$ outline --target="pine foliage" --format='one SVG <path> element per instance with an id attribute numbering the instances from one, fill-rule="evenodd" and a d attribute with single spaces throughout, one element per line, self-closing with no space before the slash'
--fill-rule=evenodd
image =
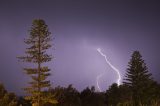
<path id="1" fill-rule="evenodd" d="M 29 83 L 30 86 L 29 86 L 23 89 L 27 92 L 28 96 L 25 97 L 27 98 L 25 99 L 33 101 L 31 102 L 40 106 L 40 103 L 41 105 L 44 99 L 46 102 L 46 96 L 43 95 L 43 90 L 50 87 L 50 81 L 46 79 L 50 76 L 50 69 L 46 66 L 45 66 L 42 64 L 51 61 L 51 55 L 49 55 L 47 54 L 47 50 L 52 46 L 51 44 L 52 38 L 51 34 L 48 29 L 48 27 L 43 19 L 37 19 L 33 21 L 32 26 L 30 32 L 29 38 L 25 39 L 24 43 L 25 42 L 28 46 L 26 49 L 25 53 L 26 55 L 21 57 L 17 57 L 20 59 L 24 62 L 26 62 L 33 63 L 35 67 L 30 67 L 24 68 L 25 73 L 30 76 L 32 80 Z M 50 101 L 49 99 L 48 101 Z"/>
<path id="2" fill-rule="evenodd" d="M 150 74 L 146 65 L 139 51 L 134 51 L 132 55 L 132 57 L 128 65 L 127 72 L 125 77 L 126 79 L 125 78 L 124 84 L 125 84 L 131 88 L 132 94 L 132 98 L 135 106 L 139 106 L 137 105 L 147 102 L 148 98 L 149 100 L 149 96 L 148 94 L 150 90 L 150 86 L 152 81 L 151 74 Z"/>

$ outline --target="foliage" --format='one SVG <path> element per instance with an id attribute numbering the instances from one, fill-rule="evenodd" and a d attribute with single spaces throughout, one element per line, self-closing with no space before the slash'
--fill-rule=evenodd
<path id="1" fill-rule="evenodd" d="M 4 84 L 0 84 L 0 106 L 17 106 L 17 98 L 15 94 L 13 93 L 8 93 L 5 89 L 3 85 Z"/>
<path id="2" fill-rule="evenodd" d="M 122 104 L 130 104 L 131 100 L 131 91 L 127 85 L 123 84 L 119 86 L 115 83 L 111 85 L 108 90 L 107 89 L 105 96 L 106 94 L 106 101 L 107 105 L 112 106 L 110 105 L 115 106 Z"/>
<path id="3" fill-rule="evenodd" d="M 18 106 L 32 106 L 29 100 L 25 100 L 24 97 L 23 98 L 22 96 L 18 98 Z"/>
<path id="4" fill-rule="evenodd" d="M 115 106 L 119 103 L 120 99 L 119 101 L 120 97 L 120 94 L 119 89 L 116 83 L 115 83 L 110 86 L 110 87 L 106 92 L 106 96 L 108 105 L 112 105 Z"/>
<path id="5" fill-rule="evenodd" d="M 126 78 L 124 82 L 124 84 L 125 84 L 130 87 L 132 94 L 132 98 L 134 106 L 137 106 L 141 104 L 148 104 L 148 102 L 152 99 L 150 98 L 151 94 L 150 96 L 150 91 L 152 91 L 152 86 L 151 86 L 153 79 L 152 81 L 151 75 L 148 70 L 146 65 L 139 51 L 134 51 L 132 55 L 132 57 L 128 65 L 126 76 L 125 76 Z"/>
<path id="6" fill-rule="evenodd" d="M 58 106 L 82 106 L 80 105 L 81 103 L 79 96 L 79 93 L 76 89 L 71 86 L 73 85 L 69 85 L 67 88 L 61 87 L 59 86 L 54 89 L 51 90 L 51 92 L 54 96 L 55 94 L 55 96 L 58 101 Z"/>
<path id="7" fill-rule="evenodd" d="M 36 67 L 32 68 L 24 68 L 25 73 L 31 77 L 32 81 L 29 82 L 30 86 L 29 86 L 23 89 L 27 92 L 28 96 L 24 97 L 26 98 L 24 99 L 31 100 L 34 105 L 40 106 L 40 104 L 46 103 L 46 101 L 54 103 L 48 98 L 51 98 L 44 95 L 43 90 L 50 87 L 50 81 L 46 79 L 48 78 L 46 77 L 50 76 L 50 72 L 49 74 L 50 69 L 48 67 L 43 65 L 45 63 L 51 61 L 51 55 L 49 55 L 48 56 L 47 51 L 51 46 L 50 41 L 52 40 L 51 35 L 51 34 L 48 29 L 48 27 L 45 23 L 45 21 L 40 19 L 35 19 L 37 20 L 33 20 L 32 26 L 30 32 L 29 38 L 26 39 L 25 42 L 29 47 L 25 50 L 26 55 L 18 58 L 25 62 L 33 63 Z"/>
<path id="8" fill-rule="evenodd" d="M 105 104 L 105 96 L 103 92 L 95 92 L 95 87 L 92 86 L 91 88 L 88 87 L 82 91 L 80 95 L 82 103 L 82 106 L 104 106 Z"/>
<path id="9" fill-rule="evenodd" d="M 3 84 L 0 83 L 0 99 L 2 99 L 7 92 L 4 87 Z"/>

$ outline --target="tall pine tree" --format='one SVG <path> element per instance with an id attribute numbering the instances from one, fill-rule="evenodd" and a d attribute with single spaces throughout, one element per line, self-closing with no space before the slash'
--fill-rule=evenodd
<path id="1" fill-rule="evenodd" d="M 151 84 L 152 78 L 151 79 L 151 75 L 148 71 L 148 69 L 139 51 L 134 51 L 132 55 L 132 57 L 128 65 L 126 76 L 125 76 L 126 78 L 124 82 L 124 84 L 128 85 L 131 88 L 132 94 L 133 105 L 135 106 L 139 106 L 141 104 L 145 104 L 146 100 L 148 100 L 149 96 L 150 95 L 147 95 L 150 89 L 149 89 Z"/>
<path id="2" fill-rule="evenodd" d="M 45 102 L 49 101 L 53 103 L 56 103 L 56 100 L 52 99 L 54 101 L 49 100 L 49 97 L 45 96 L 43 91 L 50 87 L 50 81 L 46 79 L 50 76 L 50 69 L 46 66 L 44 66 L 44 63 L 51 61 L 51 55 L 49 55 L 48 56 L 47 51 L 51 46 L 51 41 L 52 39 L 51 34 L 48 29 L 48 27 L 45 22 L 44 20 L 40 19 L 35 19 L 37 20 L 33 20 L 32 26 L 30 32 L 29 38 L 25 39 L 25 41 L 24 42 L 30 47 L 26 48 L 25 54 L 27 55 L 21 57 L 17 57 L 20 59 L 24 62 L 26 62 L 33 63 L 35 67 L 33 68 L 24 68 L 26 74 L 30 76 L 32 80 L 29 82 L 29 86 L 25 88 L 24 89 L 28 95 L 26 98 L 27 100 L 31 100 L 33 105 L 40 106 Z"/>

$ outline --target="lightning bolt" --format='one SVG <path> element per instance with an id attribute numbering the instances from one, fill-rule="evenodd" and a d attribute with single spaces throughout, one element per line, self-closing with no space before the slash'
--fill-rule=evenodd
<path id="1" fill-rule="evenodd" d="M 97 76 L 96 81 L 97 87 L 100 92 L 102 92 L 102 91 L 99 85 L 99 79 L 104 75 L 102 74 L 101 74 Z"/>
<path id="2" fill-rule="evenodd" d="M 108 60 L 105 54 L 103 53 L 102 52 L 100 48 L 97 49 L 97 50 L 100 54 L 100 55 L 104 57 L 106 62 L 108 62 L 106 63 L 110 65 L 109 66 L 117 73 L 118 79 L 117 77 L 117 82 L 118 86 L 119 86 L 121 82 L 120 83 L 121 79 L 121 76 L 119 70 L 112 65 Z M 97 79 L 97 86 L 100 92 L 102 91 L 99 85 L 99 81 L 98 83 L 100 76 L 101 78 L 103 74 L 99 74 L 101 75 L 98 75 L 96 81 Z"/>

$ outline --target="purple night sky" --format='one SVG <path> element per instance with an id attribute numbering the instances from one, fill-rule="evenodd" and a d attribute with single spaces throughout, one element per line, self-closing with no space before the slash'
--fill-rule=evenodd
<path id="1" fill-rule="evenodd" d="M 100 73 L 105 73 L 103 77 L 99 81 L 102 90 L 106 90 L 108 86 L 115 82 L 117 77 L 115 72 L 107 65 L 104 59 L 96 50 L 99 46 L 106 55 L 108 59 L 114 66 L 120 70 L 122 76 L 124 76 L 128 63 L 134 50 L 139 50 L 148 66 L 149 70 L 153 75 L 154 79 L 160 82 L 160 55 L 160 3 L 150 0 L 150 2 L 146 0 L 144 1 L 132 1 L 124 0 L 126 1 L 112 0 L 0 0 L 0 51 L 0 80 L 6 87 L 9 91 L 13 91 L 19 94 L 23 94 L 21 88 L 27 84 L 29 77 L 23 73 L 22 68 L 29 64 L 18 62 L 16 57 L 24 55 L 25 48 L 26 46 L 23 41 L 28 36 L 32 21 L 34 19 L 40 18 L 45 20 L 52 34 L 55 38 L 54 42 L 54 46 L 51 50 L 47 51 L 55 57 L 49 64 L 49 66 L 52 70 L 52 75 L 50 79 L 54 87 L 58 85 L 65 86 L 71 84 L 79 90 L 81 90 L 88 86 L 96 85 L 96 78 Z"/>

